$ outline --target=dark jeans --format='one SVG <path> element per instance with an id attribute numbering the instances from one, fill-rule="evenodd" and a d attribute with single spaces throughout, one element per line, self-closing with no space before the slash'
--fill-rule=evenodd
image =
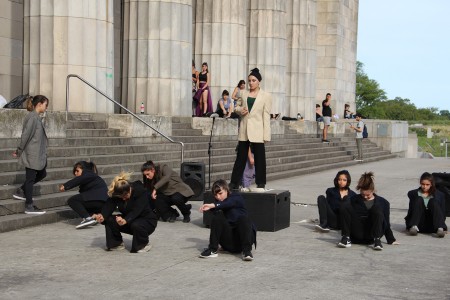
<path id="1" fill-rule="evenodd" d="M 247 216 L 243 216 L 239 218 L 235 225 L 230 224 L 225 217 L 222 211 L 213 212 L 210 228 L 210 234 L 209 249 L 218 250 L 218 245 L 220 244 L 224 250 L 234 253 L 238 253 L 244 251 L 251 251 L 254 238 L 253 237 L 253 233 L 252 224 Z"/>
<path id="2" fill-rule="evenodd" d="M 378 205 L 374 204 L 371 209 L 368 210 L 368 215 L 364 216 L 358 215 L 350 204 L 346 203 L 347 204 L 342 205 L 340 210 L 340 214 L 342 230 L 342 236 L 346 236 L 350 237 L 353 242 L 358 243 L 368 243 L 373 242 L 373 238 L 381 238 L 384 234 L 383 224 L 384 222 L 384 215 L 382 209 Z"/>
<path id="3" fill-rule="evenodd" d="M 436 232 L 438 228 L 446 228 L 445 224 L 445 220 L 444 213 L 439 206 L 433 197 L 429 200 L 426 208 L 422 197 L 417 196 L 416 198 L 410 200 L 409 209 L 410 218 L 406 221 L 406 226 L 408 229 L 416 224 L 420 232 L 427 233 L 432 233 Z"/>
<path id="4" fill-rule="evenodd" d="M 45 178 L 47 174 L 45 166 L 44 169 L 40 170 L 36 170 L 28 168 L 26 168 L 26 178 L 24 183 L 21 187 L 24 192 L 26 200 L 24 205 L 29 205 L 33 204 L 32 196 L 33 192 L 33 185 Z"/>
<path id="5" fill-rule="evenodd" d="M 175 205 L 179 209 L 182 215 L 190 215 L 190 206 L 186 205 L 186 203 L 189 199 L 188 197 L 184 197 L 182 194 L 178 193 L 169 196 L 159 193 L 158 193 L 155 201 L 155 205 L 157 213 L 162 219 L 164 222 L 170 217 L 177 212 L 170 206 Z"/>
<path id="6" fill-rule="evenodd" d="M 232 173 L 230 182 L 232 187 L 236 188 L 240 185 L 245 167 L 248 157 L 248 152 L 250 145 L 250 141 L 239 141 L 237 149 L 237 156 L 234 165 Z M 265 187 L 266 181 L 266 165 L 265 148 L 264 143 L 252 143 L 253 147 L 253 151 L 255 164 L 255 182 L 258 187 Z"/>
<path id="7" fill-rule="evenodd" d="M 122 226 L 118 225 L 115 216 L 111 216 L 104 221 L 106 236 L 106 242 L 107 248 L 113 248 L 118 246 L 124 241 L 120 232 L 129 234 L 133 236 L 131 252 L 134 253 L 144 248 L 149 242 L 149 237 L 154 231 L 156 227 L 149 220 L 142 218 L 138 218 L 129 223 Z"/>
<path id="8" fill-rule="evenodd" d="M 339 215 L 333 211 L 324 195 L 320 195 L 317 200 L 318 209 L 319 213 L 320 226 L 324 228 L 327 227 L 334 229 L 340 229 Z"/>
<path id="9" fill-rule="evenodd" d="M 105 202 L 105 201 L 98 200 L 88 201 L 84 201 L 82 194 L 78 194 L 73 196 L 68 199 L 67 203 L 79 216 L 83 218 L 87 218 L 93 214 L 101 213 L 101 210 Z"/>

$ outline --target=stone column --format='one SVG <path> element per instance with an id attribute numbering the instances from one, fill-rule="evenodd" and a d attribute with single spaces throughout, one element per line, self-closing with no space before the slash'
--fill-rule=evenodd
<path id="1" fill-rule="evenodd" d="M 66 76 L 71 73 L 81 76 L 109 96 L 113 98 L 113 0 L 100 1 L 82 0 L 77 1 L 63 0 L 25 0 L 24 19 L 25 24 L 24 37 L 24 90 L 34 94 L 43 94 L 49 97 L 51 110 L 65 110 Z M 69 111 L 88 112 L 112 112 L 113 104 L 90 88 L 76 80 L 71 81 L 71 93 L 69 105 Z"/>
<path id="2" fill-rule="evenodd" d="M 138 112 L 142 101 L 145 105 L 145 112 L 149 114 L 156 114 L 178 116 L 191 116 L 192 95 L 191 86 L 192 36 L 192 0 L 161 0 L 157 1 L 143 0 L 125 0 L 124 7 L 124 31 L 122 101 L 130 110 Z"/>
<path id="3" fill-rule="evenodd" d="M 0 4 L 0 60 L 0 94 L 8 101 L 22 93 L 22 74 L 23 62 L 22 58 L 23 48 L 23 5 L 22 1 L 1 1 Z"/>
<path id="4" fill-rule="evenodd" d="M 315 102 L 316 52 L 317 27 L 316 24 L 316 0 L 287 0 L 287 53 L 286 64 L 287 68 L 286 91 L 286 104 L 289 105 L 288 113 L 292 118 L 299 113 L 303 116 L 305 120 L 315 120 Z"/>
<path id="5" fill-rule="evenodd" d="M 225 1 L 209 0 L 196 0 L 195 48 L 194 56 L 197 68 L 201 72 L 201 64 L 207 61 L 211 75 L 211 92 L 213 103 L 213 110 L 216 109 L 217 102 L 221 95 L 223 90 L 228 90 L 231 96 L 233 90 L 241 79 L 247 80 L 246 77 L 248 71 L 246 67 L 247 48 L 246 41 L 246 12 L 248 0 L 229 0 Z"/>
<path id="6" fill-rule="evenodd" d="M 248 37 L 248 54 L 249 70 L 255 67 L 259 68 L 263 79 L 261 87 L 272 94 L 273 98 L 272 109 L 272 113 L 280 113 L 283 115 L 288 115 L 288 105 L 285 104 L 286 98 L 286 0 L 261 1 L 255 0 L 251 0 L 248 13 L 249 14 Z"/>
<path id="7" fill-rule="evenodd" d="M 344 111 L 344 104 L 348 102 L 354 110 L 355 104 L 356 68 L 357 38 L 358 6 L 359 0 L 317 0 L 317 61 L 316 84 L 316 98 L 317 104 L 324 99 L 327 92 L 332 93 L 332 104 L 333 114 L 338 114 L 342 119 Z"/>

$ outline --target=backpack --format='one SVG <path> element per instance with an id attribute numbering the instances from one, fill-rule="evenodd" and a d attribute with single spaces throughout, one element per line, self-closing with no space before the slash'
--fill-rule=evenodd
<path id="1" fill-rule="evenodd" d="M 4 106 L 3 108 L 18 109 L 26 108 L 24 105 L 29 97 L 29 94 L 24 94 L 26 95 L 20 95 L 16 97 Z"/>
<path id="2" fill-rule="evenodd" d="M 363 138 L 368 138 L 368 131 L 366 125 L 364 124 L 362 135 L 363 135 Z"/>

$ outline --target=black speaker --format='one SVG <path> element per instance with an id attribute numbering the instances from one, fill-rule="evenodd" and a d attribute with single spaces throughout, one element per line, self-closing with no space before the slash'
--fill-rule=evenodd
<path id="1" fill-rule="evenodd" d="M 252 192 L 241 193 L 245 201 L 245 205 L 247 209 L 250 218 L 256 226 L 258 231 L 264 231 L 273 232 L 290 227 L 290 198 L 291 196 L 289 191 L 274 190 L 272 191 L 268 191 L 264 193 L 250 193 Z M 203 224 L 208 227 L 211 225 L 212 212 L 207 211 L 203 213 Z M 211 192 L 207 190 L 204 197 L 204 203 L 213 203 L 214 199 Z"/>
<path id="2" fill-rule="evenodd" d="M 190 198 L 190 201 L 203 201 L 203 196 L 205 189 L 205 164 L 201 162 L 182 162 L 180 170 L 180 176 L 183 181 L 188 185 L 189 185 L 194 192 L 194 196 Z"/>

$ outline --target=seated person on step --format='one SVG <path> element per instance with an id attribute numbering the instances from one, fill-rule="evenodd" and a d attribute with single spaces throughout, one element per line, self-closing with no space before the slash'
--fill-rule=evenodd
<path id="1" fill-rule="evenodd" d="M 229 92 L 225 89 L 222 93 L 222 97 L 218 102 L 216 113 L 222 118 L 238 118 L 238 116 L 234 111 L 234 102 L 229 96 Z"/>
<path id="2" fill-rule="evenodd" d="M 212 184 L 212 193 L 215 199 L 214 203 L 203 204 L 200 208 L 200 212 L 212 211 L 212 218 L 210 228 L 209 246 L 200 254 L 199 258 L 209 258 L 218 256 L 219 243 L 223 250 L 233 253 L 237 253 L 242 252 L 242 259 L 245 261 L 253 261 L 253 256 L 251 250 L 254 242 L 256 248 L 256 228 L 250 220 L 244 204 L 244 200 L 239 193 L 231 193 L 226 180 L 218 180 Z"/>
<path id="3" fill-rule="evenodd" d="M 445 198 L 444 194 L 436 189 L 434 178 L 430 173 L 426 172 L 420 176 L 420 188 L 412 190 L 407 193 L 409 200 L 409 207 L 407 215 L 405 218 L 406 224 L 406 228 L 410 234 L 415 236 L 418 232 L 425 233 L 436 233 L 436 236 L 441 238 L 445 237 L 445 231 L 447 231 L 447 227 L 445 223 Z"/>
<path id="4" fill-rule="evenodd" d="M 67 204 L 82 218 L 83 218 L 80 224 L 75 227 L 78 229 L 97 224 L 97 221 L 91 216 L 94 214 L 100 213 L 104 204 L 108 198 L 108 189 L 104 180 L 97 175 L 97 170 L 96 166 L 93 162 L 79 161 L 73 167 L 74 178 L 59 186 L 59 190 L 63 192 L 79 186 L 79 194 L 72 196 L 68 199 Z"/>
<path id="5" fill-rule="evenodd" d="M 340 229 L 340 209 L 342 204 L 348 202 L 348 199 L 357 194 L 350 189 L 351 177 L 347 170 L 340 170 L 334 179 L 334 187 L 328 188 L 326 191 L 326 196 L 320 195 L 317 200 L 318 209 L 319 213 L 320 224 L 315 226 L 318 231 L 323 232 L 329 232 L 330 229 Z"/>
<path id="6" fill-rule="evenodd" d="M 183 216 L 183 222 L 186 223 L 190 222 L 190 218 L 192 205 L 186 203 L 194 194 L 193 190 L 185 183 L 183 181 L 180 176 L 176 173 L 167 165 L 155 165 L 153 161 L 148 161 L 142 165 L 141 170 L 143 177 L 144 185 L 150 193 L 151 197 L 154 201 L 154 205 L 156 209 L 157 216 L 160 217 L 162 221 L 175 222 L 178 215 L 180 214 L 171 206 L 175 205 Z"/>

